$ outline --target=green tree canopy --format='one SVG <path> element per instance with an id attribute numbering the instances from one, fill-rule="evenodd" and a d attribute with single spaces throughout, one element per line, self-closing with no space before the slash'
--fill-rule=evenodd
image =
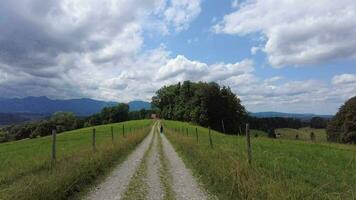
<path id="1" fill-rule="evenodd" d="M 313 117 L 310 122 L 310 126 L 311 128 L 315 128 L 319 129 L 322 128 L 326 128 L 326 122 L 327 124 L 326 120 L 320 117 Z"/>
<path id="2" fill-rule="evenodd" d="M 333 141 L 347 143 L 356 143 L 356 96 L 348 100 L 345 104 L 341 106 L 338 112 L 335 116 L 329 124 L 328 122 L 327 131 L 327 136 L 329 141 Z"/>
<path id="3" fill-rule="evenodd" d="M 245 121 L 247 115 L 245 109 L 241 104 L 240 99 L 233 93 L 229 87 L 221 87 L 216 83 L 206 83 L 202 82 L 194 83 L 186 80 L 183 84 L 179 83 L 174 85 L 165 86 L 158 90 L 152 100 L 153 106 L 158 108 L 160 113 L 161 118 L 185 121 L 190 121 L 205 126 L 209 126 L 214 129 L 221 131 L 225 130 L 226 133 L 233 134 L 238 132 L 239 128 Z"/>
<path id="4" fill-rule="evenodd" d="M 76 118 L 74 114 L 70 112 L 57 112 L 53 114 L 51 118 L 51 122 L 52 122 L 57 125 L 57 130 L 58 132 L 62 132 L 66 131 L 71 130 L 73 129 Z"/>

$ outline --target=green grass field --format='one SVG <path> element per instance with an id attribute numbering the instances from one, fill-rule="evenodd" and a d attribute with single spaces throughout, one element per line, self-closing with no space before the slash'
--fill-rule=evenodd
<path id="1" fill-rule="evenodd" d="M 288 128 L 284 128 L 276 129 L 275 131 L 276 135 L 278 133 L 280 133 L 281 137 L 279 138 L 284 139 L 291 139 L 295 140 L 297 135 L 299 136 L 299 140 L 311 141 L 310 133 L 313 132 L 315 135 L 315 141 L 318 142 L 325 142 L 327 141 L 326 137 L 326 133 L 325 129 L 315 129 L 308 127 L 304 127 L 306 128 L 294 129 Z"/>
<path id="2" fill-rule="evenodd" d="M 164 121 L 167 136 L 192 170 L 210 190 L 221 199 L 355 199 L 356 195 L 356 147 L 351 145 L 319 143 L 280 139 L 276 140 L 263 137 L 252 137 L 252 166 L 248 165 L 246 155 L 246 149 L 245 136 L 231 136 L 212 131 L 213 149 L 209 144 L 208 129 L 186 123 L 171 121 Z M 198 127 L 198 143 L 194 129 Z M 189 137 L 186 133 L 187 127 L 189 131 Z M 252 136 L 257 132 L 252 130 Z"/>
<path id="3" fill-rule="evenodd" d="M 83 186 L 87 185 L 117 162 L 124 158 L 149 132 L 152 120 L 141 120 L 137 121 L 130 121 L 122 123 L 104 125 L 76 130 L 59 134 L 57 136 L 57 159 L 54 165 L 51 161 L 51 136 L 34 139 L 28 139 L 0 144 L 0 199 L 64 199 L 76 192 L 80 191 Z M 96 138 L 97 150 L 94 154 L 92 147 L 92 129 L 96 128 Z M 114 143 L 111 137 L 111 125 L 114 129 Z M 123 137 L 123 123 L 125 126 L 125 137 Z"/>

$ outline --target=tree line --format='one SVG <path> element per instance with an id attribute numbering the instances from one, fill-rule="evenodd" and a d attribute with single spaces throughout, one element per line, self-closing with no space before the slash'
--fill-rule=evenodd
<path id="1" fill-rule="evenodd" d="M 356 144 L 356 96 L 355 96 L 346 101 L 340 108 L 333 119 L 328 123 L 327 124 L 327 137 L 328 141 L 347 143 L 351 143 Z"/>
<path id="2" fill-rule="evenodd" d="M 58 112 L 54 113 L 51 117 L 37 121 L 13 125 L 5 127 L 0 130 L 0 142 L 4 142 L 23 139 L 28 138 L 33 138 L 46 136 L 51 134 L 52 130 L 56 129 L 57 133 L 59 133 L 76 129 L 98 125 L 104 124 L 115 123 L 129 120 L 150 118 L 149 117 L 155 111 L 142 109 L 143 110 L 129 112 L 129 104 L 119 103 L 118 105 L 110 107 L 106 107 L 102 109 L 99 113 L 86 117 L 76 117 L 73 113 L 69 112 Z"/>
<path id="3" fill-rule="evenodd" d="M 152 105 L 159 109 L 159 114 L 161 118 L 172 120 L 187 121 L 191 122 L 223 132 L 230 134 L 235 134 L 237 130 L 239 132 L 246 121 L 247 113 L 239 98 L 233 93 L 229 87 L 221 87 L 215 82 L 210 83 L 200 82 L 196 83 L 188 81 L 184 81 L 182 84 L 180 83 L 163 87 L 158 90 L 152 100 Z"/>

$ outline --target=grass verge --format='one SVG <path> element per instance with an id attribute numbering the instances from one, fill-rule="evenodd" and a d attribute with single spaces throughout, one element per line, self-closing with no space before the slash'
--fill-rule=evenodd
<path id="1" fill-rule="evenodd" d="M 145 153 L 141 162 L 137 170 L 131 180 L 124 195 L 123 200 L 144 200 L 148 193 L 147 176 L 147 165 L 149 156 L 152 151 L 153 142 L 155 137 L 153 134 L 153 137 L 150 142 L 149 147 Z"/>
<path id="2" fill-rule="evenodd" d="M 207 129 L 186 123 L 171 121 L 164 121 L 166 136 L 191 168 L 208 189 L 220 199 L 350 199 L 355 198 L 356 190 L 356 147 L 347 145 L 331 144 L 284 140 L 276 140 L 259 137 L 252 139 L 252 148 L 253 162 L 251 166 L 246 162 L 246 145 L 244 137 L 229 136 L 212 131 L 214 150 L 209 145 L 209 138 Z M 195 135 L 195 128 L 198 128 L 199 138 L 198 144 Z M 177 130 L 184 130 L 188 128 L 189 135 Z"/>
<path id="3" fill-rule="evenodd" d="M 160 174 L 160 178 L 164 191 L 164 198 L 162 199 L 169 200 L 174 200 L 175 198 L 175 194 L 172 187 L 172 179 L 171 175 L 169 171 L 169 164 L 168 160 L 165 156 L 163 151 L 163 147 L 162 140 L 161 136 L 158 136 L 158 144 L 159 158 L 161 163 Z M 159 134 L 161 133 L 156 133 Z"/>
<path id="4" fill-rule="evenodd" d="M 125 138 L 116 134 L 114 142 L 112 144 L 110 132 L 105 131 L 109 130 L 111 125 L 97 127 L 98 145 L 95 154 L 90 147 L 90 136 L 87 132 L 88 128 L 58 135 L 59 146 L 58 150 L 60 154 L 57 161 L 53 164 L 49 159 L 50 151 L 37 153 L 32 149 L 36 149 L 37 145 L 47 146 L 51 143 L 49 138 L 43 138 L 32 140 L 19 141 L 11 144 L 4 144 L 0 145 L 0 150 L 17 149 L 18 157 L 10 158 L 17 155 L 12 151 L 8 152 L 4 151 L 0 151 L 0 158 L 6 158 L 8 166 L 4 165 L 0 166 L 3 170 L 0 175 L 0 199 L 67 199 L 90 185 L 98 177 L 103 175 L 119 162 L 123 161 L 126 156 L 143 140 L 150 130 L 151 121 L 144 122 L 131 122 L 126 122 L 137 128 L 132 134 L 127 134 Z M 16 174 L 16 170 L 11 170 L 10 166 L 19 169 Z M 28 164 L 27 166 L 15 165 L 20 163 Z M 29 154 L 25 151 L 34 152 L 34 154 Z M 22 153 L 29 157 L 23 157 Z M 31 165 L 31 160 L 35 163 Z"/>

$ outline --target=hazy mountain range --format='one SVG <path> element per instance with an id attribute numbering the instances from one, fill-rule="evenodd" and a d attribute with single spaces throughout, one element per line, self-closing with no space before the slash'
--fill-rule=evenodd
<path id="1" fill-rule="evenodd" d="M 8 124 L 17 123 L 34 119 L 43 118 L 49 116 L 53 113 L 59 111 L 66 111 L 75 113 L 78 116 L 88 116 L 100 112 L 102 108 L 109 106 L 113 106 L 117 104 L 117 102 L 108 102 L 95 100 L 87 98 L 78 99 L 58 100 L 53 100 L 43 96 L 41 97 L 11 98 L 8 99 L 4 98 L 0 98 L 0 124 Z M 146 109 L 150 109 L 151 107 L 150 103 L 142 101 L 132 101 L 128 103 L 130 107 L 130 111 L 139 110 L 143 108 Z"/>
<path id="2" fill-rule="evenodd" d="M 0 124 L 6 124 L 17 123 L 29 120 L 41 118 L 49 116 L 53 113 L 59 111 L 66 111 L 75 113 L 78 116 L 88 116 L 100 112 L 102 108 L 109 106 L 113 106 L 117 104 L 117 102 L 110 102 L 95 100 L 87 98 L 76 99 L 60 100 L 53 100 L 43 96 L 41 97 L 11 98 L 8 99 L 4 98 L 0 98 Z M 260 117 L 284 117 L 297 118 L 306 121 L 310 120 L 313 117 L 318 116 L 326 118 L 331 118 L 331 115 L 319 115 L 307 113 L 301 114 L 292 113 L 270 112 L 258 112 L 254 113 L 250 113 L 251 116 Z M 130 107 L 130 111 L 134 111 L 142 109 L 150 109 L 152 105 L 148 102 L 142 101 L 132 101 L 128 103 Z"/>
<path id="3" fill-rule="evenodd" d="M 250 116 L 261 118 L 274 117 L 292 118 L 301 119 L 299 120 L 305 121 L 309 121 L 311 118 L 316 117 L 320 117 L 324 118 L 329 119 L 333 117 L 333 115 L 320 115 L 309 113 L 291 113 L 273 112 L 257 112 L 255 113 L 250 113 Z"/>

